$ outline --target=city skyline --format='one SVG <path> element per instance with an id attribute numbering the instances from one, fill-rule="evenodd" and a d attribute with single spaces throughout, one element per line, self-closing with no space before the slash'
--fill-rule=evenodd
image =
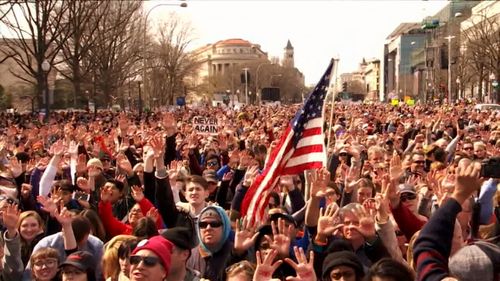
<path id="1" fill-rule="evenodd" d="M 173 11 L 193 26 L 195 39 L 191 47 L 193 49 L 220 40 L 239 38 L 258 44 L 271 57 L 282 57 L 287 40 L 290 40 L 295 50 L 295 66 L 305 74 L 306 85 L 316 83 L 331 57 L 340 56 L 339 73 L 355 71 L 363 58 L 383 58 L 383 46 L 388 35 L 402 22 L 420 22 L 423 18 L 434 14 L 447 5 L 448 1 L 230 1 L 186 1 L 189 7 L 161 6 L 151 11 L 149 18 L 150 26 L 154 26 L 162 17 L 166 17 Z M 144 8 L 147 12 L 158 4 L 177 5 L 179 1 L 147 1 Z"/>

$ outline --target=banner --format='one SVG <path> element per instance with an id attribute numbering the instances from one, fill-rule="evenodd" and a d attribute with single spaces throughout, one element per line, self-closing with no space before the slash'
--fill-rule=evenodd
<path id="1" fill-rule="evenodd" d="M 195 116 L 193 119 L 193 127 L 195 131 L 199 134 L 205 134 L 216 135 L 218 134 L 220 130 L 217 118 L 213 117 Z"/>

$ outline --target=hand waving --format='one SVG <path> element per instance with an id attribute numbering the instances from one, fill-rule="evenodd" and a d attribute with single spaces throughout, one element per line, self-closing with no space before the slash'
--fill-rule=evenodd
<path id="1" fill-rule="evenodd" d="M 142 187 L 135 185 L 131 187 L 131 194 L 133 198 L 137 203 L 143 200 L 145 196 L 144 197 L 144 192 Z"/>
<path id="2" fill-rule="evenodd" d="M 325 238 L 330 236 L 338 229 L 344 225 L 340 224 L 336 224 L 336 219 L 340 210 L 337 204 L 330 204 L 325 211 L 322 207 L 320 210 L 320 215 L 318 219 L 317 230 L 319 236 L 323 236 Z"/>
<path id="3" fill-rule="evenodd" d="M 285 279 L 288 281 L 316 281 L 317 279 L 316 275 L 314 271 L 314 255 L 313 251 L 309 251 L 309 262 L 307 259 L 303 249 L 295 246 L 294 249 L 295 256 L 298 262 L 296 264 L 291 258 L 286 258 L 285 261 L 294 268 L 297 275 L 296 277 L 289 276 Z"/>
<path id="4" fill-rule="evenodd" d="M 253 246 L 257 237 L 259 233 L 255 231 L 256 228 L 255 223 L 253 224 L 248 220 L 246 216 L 244 218 L 237 221 L 236 228 L 236 232 L 235 236 L 234 247 L 235 251 L 242 253 L 246 251 Z"/>
<path id="5" fill-rule="evenodd" d="M 18 208 L 17 204 L 8 204 L 6 208 L 2 213 L 3 224 L 8 231 L 9 234 L 13 237 L 17 231 L 17 226 L 19 221 L 20 211 Z"/>
<path id="6" fill-rule="evenodd" d="M 256 254 L 257 266 L 253 277 L 253 281 L 267 281 L 272 280 L 272 276 L 275 271 L 283 262 L 282 260 L 274 261 L 278 253 L 276 250 L 272 250 L 266 255 L 257 250 Z"/>

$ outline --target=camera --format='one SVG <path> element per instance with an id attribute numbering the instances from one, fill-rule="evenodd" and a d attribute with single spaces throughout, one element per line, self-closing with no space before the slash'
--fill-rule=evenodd
<path id="1" fill-rule="evenodd" d="M 481 174 L 480 172 L 481 177 L 490 178 L 500 178 L 500 157 L 491 157 L 493 158 L 486 159 L 482 161 L 481 168 Z"/>
<path id="2" fill-rule="evenodd" d="M 90 195 L 84 192 L 76 191 L 73 194 L 73 199 L 76 200 L 81 200 L 86 201 L 88 202 L 90 198 Z"/>

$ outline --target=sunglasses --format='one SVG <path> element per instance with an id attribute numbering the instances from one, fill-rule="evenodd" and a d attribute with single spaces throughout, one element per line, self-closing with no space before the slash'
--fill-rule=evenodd
<path id="1" fill-rule="evenodd" d="M 160 261 L 158 257 L 146 256 L 133 255 L 129 257 L 129 261 L 131 265 L 137 265 L 142 261 L 145 266 L 149 267 L 153 267 L 157 265 Z"/>
<path id="2" fill-rule="evenodd" d="M 425 164 L 425 161 L 423 160 L 416 160 L 418 161 L 413 161 L 413 163 L 418 164 Z"/>
<path id="3" fill-rule="evenodd" d="M 222 226 L 223 225 L 222 222 L 216 221 L 209 222 L 203 221 L 205 222 L 199 222 L 199 227 L 203 229 L 205 229 L 210 225 L 211 228 L 217 228 Z"/>
<path id="4" fill-rule="evenodd" d="M 409 200 L 415 200 L 417 198 L 416 194 L 408 193 L 406 194 L 404 194 L 400 196 L 400 200 L 401 202 L 405 202 Z"/>
<path id="5" fill-rule="evenodd" d="M 207 166 L 216 166 L 217 164 L 217 162 L 213 161 L 215 162 L 207 162 Z"/>
<path id="6" fill-rule="evenodd" d="M 473 150 L 473 147 L 465 147 L 462 149 L 467 150 Z"/>
<path id="7" fill-rule="evenodd" d="M 341 153 L 339 153 L 340 158 L 341 157 L 344 157 L 348 155 L 347 153 L 343 152 Z"/>

